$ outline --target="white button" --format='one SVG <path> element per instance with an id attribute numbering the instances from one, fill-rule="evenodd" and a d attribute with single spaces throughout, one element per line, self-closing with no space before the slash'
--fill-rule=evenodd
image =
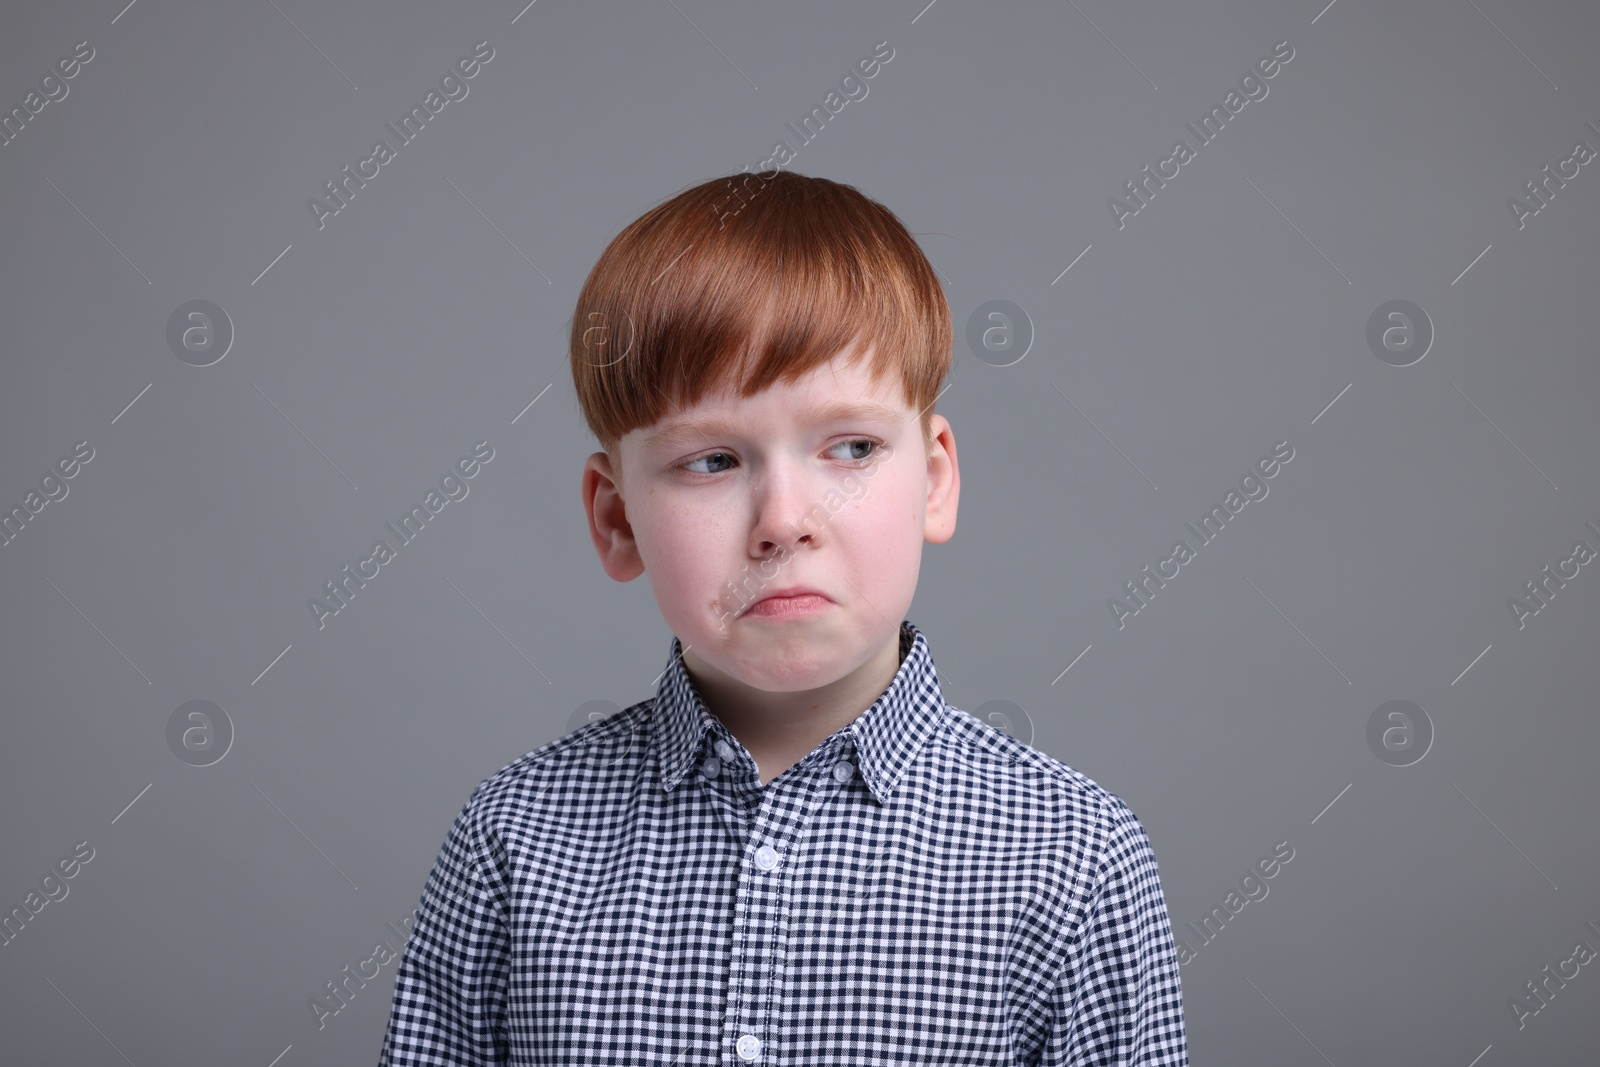
<path id="1" fill-rule="evenodd" d="M 763 845 L 755 852 L 755 861 L 758 867 L 769 872 L 779 864 L 779 854 L 769 845 Z"/>
<path id="2" fill-rule="evenodd" d="M 718 740 L 715 745 L 716 751 L 721 758 L 730 762 L 734 760 L 736 756 L 735 750 L 724 740 Z"/>
<path id="3" fill-rule="evenodd" d="M 707 758 L 701 766 L 702 773 L 708 778 L 717 778 L 720 772 L 720 763 L 716 756 L 712 756 Z"/>
<path id="4" fill-rule="evenodd" d="M 854 773 L 854 767 L 849 761 L 842 761 L 834 765 L 832 773 L 836 780 L 842 783 L 850 780 Z"/>
<path id="5" fill-rule="evenodd" d="M 754 1061 L 759 1054 L 761 1044 L 759 1038 L 752 1034 L 744 1034 L 736 1041 L 736 1048 L 741 1058 L 747 1061 Z"/>

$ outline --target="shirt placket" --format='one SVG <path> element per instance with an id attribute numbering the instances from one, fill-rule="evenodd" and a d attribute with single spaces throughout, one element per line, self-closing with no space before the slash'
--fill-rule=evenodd
<path id="1" fill-rule="evenodd" d="M 781 1014 L 779 1004 L 790 931 L 791 909 L 799 841 L 814 808 L 825 801 L 847 777 L 835 771 L 820 780 L 818 767 L 832 768 L 838 760 L 819 749 L 793 768 L 798 773 L 773 780 L 754 794 L 758 800 L 742 850 L 734 915 L 728 1003 L 724 1026 L 725 1048 L 731 1043 L 732 1055 L 721 1058 L 732 1067 L 778 1064 L 775 1028 Z"/>

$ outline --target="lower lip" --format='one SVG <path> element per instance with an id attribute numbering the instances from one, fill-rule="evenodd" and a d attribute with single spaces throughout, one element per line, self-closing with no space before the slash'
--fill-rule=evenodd
<path id="1" fill-rule="evenodd" d="M 769 618 L 789 618 L 813 615 L 820 612 L 832 604 L 828 599 L 819 595 L 810 594 L 801 596 L 768 598 L 757 603 L 748 610 L 747 615 Z"/>

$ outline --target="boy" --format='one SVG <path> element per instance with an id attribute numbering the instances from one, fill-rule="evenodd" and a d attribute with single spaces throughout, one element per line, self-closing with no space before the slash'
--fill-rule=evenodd
<path id="1" fill-rule="evenodd" d="M 1179 969 L 1155 860 L 1142 825 L 1122 801 L 1082 774 L 943 701 L 927 639 L 908 619 L 924 544 L 953 536 L 960 482 L 950 423 L 930 412 L 952 358 L 950 313 L 935 275 L 910 234 L 889 211 L 849 186 L 779 170 L 707 181 L 653 208 L 615 237 L 586 280 L 572 325 L 570 363 L 584 416 L 605 450 L 588 457 L 581 484 L 590 533 L 607 575 L 621 582 L 646 574 L 674 641 L 655 696 L 531 751 L 481 783 L 454 822 L 430 875 L 397 978 L 381 1064 L 832 1065 L 1187 1065 Z"/>

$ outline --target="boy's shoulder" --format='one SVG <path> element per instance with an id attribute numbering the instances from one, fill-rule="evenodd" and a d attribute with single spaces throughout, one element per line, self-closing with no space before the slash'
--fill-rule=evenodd
<path id="1" fill-rule="evenodd" d="M 655 700 L 653 696 L 603 718 L 585 724 L 519 756 L 479 783 L 466 805 L 481 816 L 531 811 L 533 802 L 559 784 L 576 781 L 579 768 L 623 772 L 642 769 L 646 750 L 644 741 L 647 723 Z M 630 776 L 623 773 L 585 776 L 591 789 L 616 790 Z"/>
<path id="2" fill-rule="evenodd" d="M 970 767 L 978 773 L 1048 807 L 1054 805 L 1068 829 L 1096 826 L 1101 832 L 1130 825 L 1142 834 L 1137 818 L 1121 797 L 1078 769 L 953 704 L 945 702 L 950 739 L 966 751 Z"/>

